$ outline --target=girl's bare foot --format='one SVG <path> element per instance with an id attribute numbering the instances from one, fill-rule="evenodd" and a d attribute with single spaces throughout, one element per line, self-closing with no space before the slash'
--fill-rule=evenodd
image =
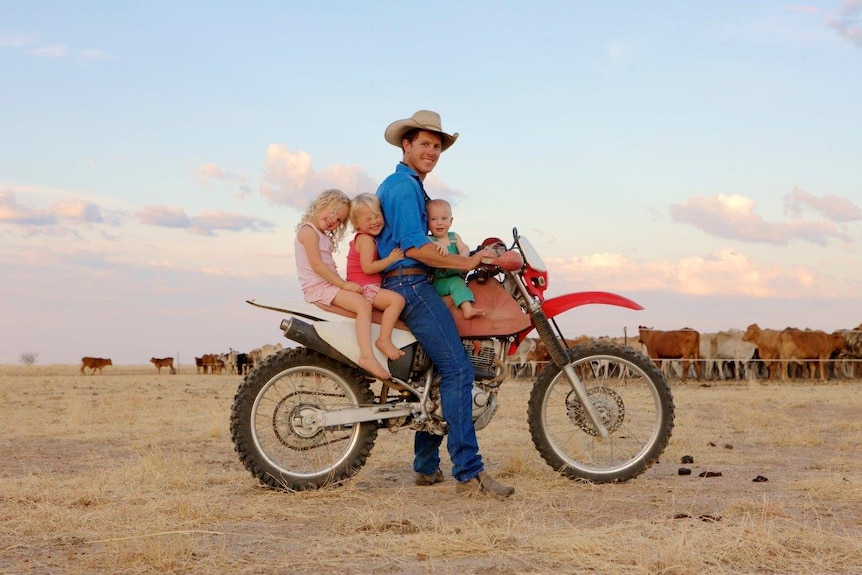
<path id="1" fill-rule="evenodd" d="M 379 379 L 390 379 L 391 375 L 377 360 L 373 355 L 368 357 L 364 356 L 360 356 L 358 363 L 360 367 L 367 371 Z"/>
<path id="2" fill-rule="evenodd" d="M 465 319 L 471 319 L 478 316 L 484 316 L 485 314 L 484 310 L 476 308 L 469 304 L 469 302 L 465 302 L 462 306 L 462 311 Z"/>
<path id="3" fill-rule="evenodd" d="M 386 340 L 381 338 L 376 341 L 376 347 L 390 359 L 394 361 L 398 359 L 404 355 L 404 352 L 396 347 L 390 340 Z"/>

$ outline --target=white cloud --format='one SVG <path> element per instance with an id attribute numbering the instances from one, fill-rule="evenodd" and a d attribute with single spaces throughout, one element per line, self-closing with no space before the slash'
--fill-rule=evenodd
<path id="1" fill-rule="evenodd" d="M 698 196 L 670 206 L 669 213 L 673 221 L 689 224 L 711 235 L 743 241 L 785 245 L 794 240 L 798 240 L 825 246 L 832 238 L 850 242 L 850 236 L 829 221 L 768 222 L 755 212 L 755 201 L 741 195 L 720 195 L 711 197 Z M 822 209 L 828 209 L 831 215 L 835 214 L 835 205 L 854 206 L 848 201 L 842 202 L 840 198 L 818 201 Z M 790 206 L 797 206 L 801 200 L 799 196 L 791 194 Z M 809 196 L 807 203 L 811 206 L 813 196 Z"/>
<path id="2" fill-rule="evenodd" d="M 188 228 L 191 224 L 190 219 L 182 208 L 169 206 L 147 206 L 137 212 L 136 215 L 139 221 L 145 224 L 163 227 L 174 228 Z"/>
<path id="3" fill-rule="evenodd" d="M 466 194 L 462 191 L 448 186 L 433 172 L 428 174 L 423 182 L 426 191 L 430 197 L 445 199 L 450 202 L 453 206 L 457 206 L 460 200 L 466 198 Z"/>
<path id="4" fill-rule="evenodd" d="M 47 58 L 62 58 L 67 56 L 69 50 L 67 46 L 63 44 L 54 44 L 31 49 L 30 53 L 35 56 Z"/>
<path id="5" fill-rule="evenodd" d="M 602 253 L 568 259 L 554 258 L 548 260 L 552 284 L 564 283 L 576 291 L 596 289 L 597 285 L 603 289 L 620 292 L 667 291 L 680 294 L 702 296 L 800 297 L 824 294 L 824 289 L 831 295 L 843 290 L 804 266 L 783 266 L 778 264 L 758 262 L 735 250 L 725 248 L 705 255 L 683 257 L 677 261 L 659 260 L 637 263 L 620 254 Z M 848 287 L 844 296 L 853 296 L 852 290 Z"/>
<path id="6" fill-rule="evenodd" d="M 843 3 L 841 12 L 843 16 L 848 17 L 853 17 L 859 15 L 862 11 L 862 0 L 844 0 Z"/>
<path id="7" fill-rule="evenodd" d="M 15 193 L 11 191 L 0 192 L 0 224 L 4 223 L 25 227 L 29 233 L 50 233 L 55 236 L 72 231 L 62 225 L 78 222 L 86 224 L 105 223 L 100 207 L 93 202 L 77 199 L 61 200 L 54 202 L 49 208 L 35 208 L 23 204 L 19 202 Z"/>
<path id="8" fill-rule="evenodd" d="M 858 17 L 862 11 L 862 1 L 858 0 L 844 0 L 839 17 L 827 18 L 827 25 L 837 32 L 841 36 L 859 47 L 862 47 L 862 28 L 859 24 Z"/>
<path id="9" fill-rule="evenodd" d="M 275 227 L 269 222 L 262 219 L 234 213 L 228 213 L 217 210 L 204 211 L 198 216 L 188 216 L 183 208 L 169 206 L 148 206 L 135 213 L 138 219 L 142 224 L 170 228 L 185 229 L 190 233 L 201 236 L 213 236 L 218 230 L 238 232 L 247 230 L 253 232 L 269 230 Z"/>
<path id="10" fill-rule="evenodd" d="M 222 169 L 218 164 L 212 163 L 206 163 L 197 168 L 197 174 L 199 182 L 204 186 L 208 186 L 215 180 L 227 183 L 239 182 L 243 182 L 247 179 L 239 174 Z"/>
<path id="11" fill-rule="evenodd" d="M 19 203 L 14 192 L 5 191 L 0 193 L 0 224 L 5 223 L 26 226 L 44 226 L 56 224 L 57 220 L 56 215 L 46 210 L 34 210 Z"/>
<path id="12" fill-rule="evenodd" d="M 259 188 L 261 196 L 274 205 L 285 205 L 303 209 L 322 191 L 329 188 L 339 188 L 350 196 L 365 192 L 373 193 L 376 189 L 375 181 L 360 167 L 337 165 L 317 171 L 313 169 L 310 155 L 304 151 L 292 152 L 280 144 L 270 144 L 267 150 L 264 174 Z"/>
<path id="13" fill-rule="evenodd" d="M 84 222 L 95 223 L 100 223 L 104 222 L 99 206 L 87 201 L 79 200 L 73 201 L 65 201 L 57 202 L 54 209 L 58 216 L 64 219 L 77 220 Z"/>
<path id="14" fill-rule="evenodd" d="M 37 38 L 30 35 L 15 35 L 13 36 L 6 36 L 0 37 L 0 46 L 4 47 L 19 48 L 24 48 L 32 45 L 37 42 Z"/>
<path id="15" fill-rule="evenodd" d="M 809 5 L 786 5 L 781 8 L 786 11 L 801 13 L 813 13 L 815 14 L 821 12 L 821 9 L 817 7 Z"/>
<path id="16" fill-rule="evenodd" d="M 31 55 L 42 58 L 64 58 L 70 55 L 72 51 L 66 44 L 59 42 L 43 45 L 39 45 L 39 40 L 36 36 L 30 35 L 10 35 L 0 37 L 0 47 L 16 48 L 24 50 Z M 77 52 L 78 58 L 82 60 L 89 60 L 104 61 L 114 59 L 114 56 L 102 50 L 89 48 Z"/>
<path id="17" fill-rule="evenodd" d="M 79 57 L 86 60 L 98 60 L 100 61 L 111 60 L 115 57 L 101 50 L 91 49 L 85 49 L 80 52 Z"/>
<path id="18" fill-rule="evenodd" d="M 791 193 L 784 198 L 784 209 L 787 214 L 795 217 L 801 215 L 806 206 L 818 212 L 828 219 L 835 222 L 845 222 L 862 220 L 862 210 L 847 198 L 843 198 L 833 195 L 826 196 L 819 198 L 798 188 L 797 185 Z"/>

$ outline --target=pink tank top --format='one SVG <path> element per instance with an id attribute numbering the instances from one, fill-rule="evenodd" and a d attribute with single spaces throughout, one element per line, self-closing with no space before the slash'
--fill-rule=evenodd
<path id="1" fill-rule="evenodd" d="M 368 235 L 361 232 L 357 232 L 349 244 L 349 249 L 347 257 L 347 280 L 354 282 L 361 286 L 372 284 L 379 284 L 382 282 L 380 274 L 367 274 L 362 270 L 359 253 L 355 246 L 355 242 L 360 235 Z M 377 243 L 375 238 L 369 235 L 375 243 L 374 260 L 378 259 Z"/>
<path id="2" fill-rule="evenodd" d="M 303 293 L 313 286 L 329 283 L 317 274 L 313 269 L 308 258 L 305 247 L 298 239 L 299 231 L 297 229 L 297 235 L 294 242 L 297 273 Z M 334 247 L 331 238 L 316 228 L 313 224 L 307 222 L 300 227 L 301 229 L 306 226 L 310 226 L 317 234 L 319 238 L 319 248 L 322 261 L 333 271 L 337 273 L 337 269 L 333 254 Z"/>

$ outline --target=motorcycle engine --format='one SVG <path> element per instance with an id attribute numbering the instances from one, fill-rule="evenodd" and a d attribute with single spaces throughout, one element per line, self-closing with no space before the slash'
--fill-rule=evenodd
<path id="1" fill-rule="evenodd" d="M 498 407 L 497 395 L 499 368 L 497 359 L 501 353 L 503 343 L 495 340 L 461 339 L 476 373 L 476 380 L 471 390 L 472 406 L 472 416 L 476 430 L 482 429 L 490 422 Z M 441 435 L 445 433 L 446 427 L 440 403 L 439 384 L 440 376 L 438 372 L 434 378 L 426 407 L 428 413 L 432 415 L 432 422 L 426 422 L 426 431 Z"/>
<path id="2" fill-rule="evenodd" d="M 476 379 L 480 381 L 484 380 L 493 379 L 497 374 L 497 370 L 495 361 L 499 354 L 499 349 L 500 344 L 494 340 L 462 339 L 462 343 L 470 358 L 472 364 L 476 373 Z"/>
<path id="3" fill-rule="evenodd" d="M 499 370 L 497 358 L 502 354 L 503 343 L 492 339 L 481 340 L 477 339 L 462 339 L 463 344 L 469 356 L 476 374 L 476 380 L 472 389 L 473 408 L 473 418 L 476 430 L 482 429 L 489 423 L 497 409 L 497 391 Z"/>
<path id="4" fill-rule="evenodd" d="M 472 407 L 472 417 L 475 429 L 479 430 L 483 428 L 490 422 L 498 407 L 496 387 L 490 388 L 477 381 L 471 389 Z M 436 375 L 426 406 L 433 420 L 443 425 L 431 425 L 427 431 L 441 435 L 445 433 L 446 425 L 442 413 L 439 389 L 439 375 Z"/>

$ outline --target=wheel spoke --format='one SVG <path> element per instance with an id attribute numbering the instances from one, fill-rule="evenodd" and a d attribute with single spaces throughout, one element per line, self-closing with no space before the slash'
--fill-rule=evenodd
<path id="1" fill-rule="evenodd" d="M 667 444 L 672 426 L 673 406 L 667 382 L 643 354 L 599 344 L 590 347 L 574 348 L 569 352 L 573 367 L 583 382 L 593 408 L 610 434 L 607 438 L 599 436 L 589 416 L 573 390 L 565 374 L 553 366 L 539 377 L 530 399 L 530 424 L 534 442 L 545 460 L 571 477 L 600 481 L 618 481 L 634 477 L 652 464 Z"/>
<path id="2" fill-rule="evenodd" d="M 359 406 L 373 402 L 373 396 L 361 373 L 304 348 L 297 348 L 271 357 L 244 380 L 237 393 L 232 411 L 231 422 L 233 439 L 247 468 L 266 485 L 294 489 L 313 488 L 339 481 L 355 473 L 363 464 L 376 438 L 377 429 L 374 422 L 326 427 L 320 425 L 322 412 Z"/>

